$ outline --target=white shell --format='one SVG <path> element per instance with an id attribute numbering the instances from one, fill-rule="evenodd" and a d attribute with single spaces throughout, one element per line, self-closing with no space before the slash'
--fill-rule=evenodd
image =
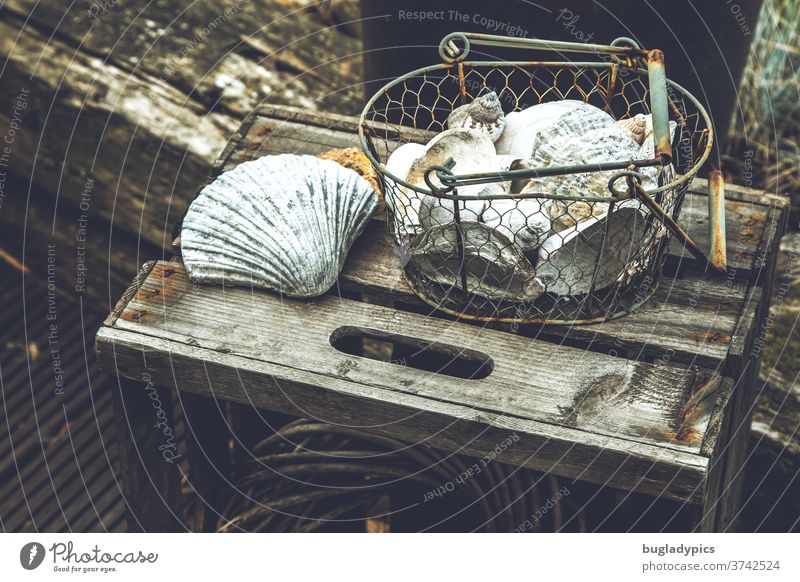
<path id="1" fill-rule="evenodd" d="M 543 200 L 532 198 L 528 199 L 504 199 L 492 200 L 483 213 L 482 218 L 483 222 L 508 238 L 521 251 L 526 254 L 534 252 L 541 244 L 549 234 L 551 229 L 551 220 L 544 206 Z"/>
<path id="2" fill-rule="evenodd" d="M 496 155 L 496 163 L 497 171 L 504 172 L 527 169 L 526 160 L 518 158 L 514 156 L 506 155 Z M 501 183 L 506 192 L 516 194 L 520 193 L 529 180 L 525 179 L 506 182 Z"/>
<path id="3" fill-rule="evenodd" d="M 664 184 L 668 183 L 675 179 L 675 171 L 673 163 L 657 169 L 652 167 L 640 169 L 640 173 L 644 174 L 643 188 L 650 189 L 658 187 L 658 183 L 657 177 L 659 173 L 663 173 L 662 180 Z M 650 116 L 647 116 L 650 120 L 645 138 L 641 146 L 639 155 L 643 159 L 653 158 L 655 154 L 654 138 L 652 130 L 652 124 Z M 673 142 L 677 124 L 675 121 L 669 120 L 670 141 Z"/>
<path id="4" fill-rule="evenodd" d="M 424 172 L 432 166 L 441 165 L 450 157 L 455 161 L 454 173 L 475 173 L 497 171 L 497 162 L 494 146 L 487 134 L 462 128 L 446 130 L 431 140 L 426 148 L 424 155 L 415 160 L 408 175 L 408 181 L 421 187 L 428 188 L 424 180 Z M 425 228 L 447 224 L 454 220 L 453 201 L 422 194 L 418 194 L 420 202 L 419 216 L 421 225 Z M 461 219 L 467 221 L 478 221 L 486 205 L 485 200 L 466 200 L 459 202 Z M 464 186 L 457 190 L 458 195 L 487 195 L 502 192 L 502 188 L 495 184 Z M 436 185 L 440 185 L 438 178 L 433 174 L 430 180 Z"/>
<path id="5" fill-rule="evenodd" d="M 191 278 L 197 282 L 252 286 L 271 289 L 294 297 L 314 297 L 326 292 L 336 281 L 350 247 L 369 220 L 377 204 L 377 196 L 370 184 L 356 173 L 332 161 L 311 157 L 285 154 L 265 157 L 242 164 L 220 176 L 202 190 L 189 207 L 181 227 L 181 249 L 184 263 Z"/>
<path id="6" fill-rule="evenodd" d="M 534 105 L 523 110 L 510 113 L 505 117 L 505 128 L 501 136 L 496 143 L 497 155 L 508 155 L 518 158 L 527 159 L 532 155 L 534 143 L 538 133 L 557 123 L 561 116 L 574 109 L 586 106 L 583 102 L 575 100 L 563 100 Z"/>
<path id="7" fill-rule="evenodd" d="M 393 180 L 387 177 L 388 193 L 385 197 L 385 204 L 392 212 L 395 228 L 400 234 L 406 235 L 417 234 L 419 229 L 419 223 L 420 195 L 416 192 L 399 184 Z M 426 146 L 416 143 L 407 143 L 398 147 L 391 155 L 387 161 L 385 168 L 388 172 L 400 179 L 407 180 L 409 172 L 414 161 L 425 154 Z"/>
<path id="8" fill-rule="evenodd" d="M 461 263 L 458 252 L 458 239 L 460 231 L 468 292 L 491 299 L 518 301 L 532 301 L 545 290 L 529 262 L 505 236 L 484 224 L 472 222 L 462 223 L 459 228 L 454 224 L 434 227 L 423 234 L 412 249 L 410 259 L 418 270 L 428 278 L 448 287 L 461 288 Z"/>
<path id="9" fill-rule="evenodd" d="M 447 224 L 455 221 L 454 201 L 449 199 L 435 197 L 430 195 L 421 195 L 420 223 L 424 229 Z M 464 222 L 478 222 L 483 214 L 488 202 L 484 200 L 466 200 L 458 201 L 459 213 L 459 221 Z M 481 194 L 487 194 L 496 193 L 503 194 L 505 190 L 498 184 L 486 184 L 481 189 Z"/>
<path id="10" fill-rule="evenodd" d="M 487 134 L 463 129 L 449 129 L 439 134 L 430 141 L 426 147 L 424 154 L 413 162 L 408 175 L 408 181 L 414 184 L 427 187 L 424 180 L 424 172 L 430 167 L 436 165 L 442 165 L 448 158 L 452 158 L 456 164 L 452 171 L 458 174 L 474 173 L 488 171 L 492 171 L 497 163 L 494 145 Z M 461 189 L 461 194 L 478 193 L 484 186 L 478 185 Z M 438 180 L 434 174 L 432 181 L 438 185 Z"/>
<path id="11" fill-rule="evenodd" d="M 580 107 L 574 107 L 564 114 L 557 123 L 539 132 L 534 143 L 533 154 L 528 162 L 533 167 L 545 167 L 640 159 L 642 149 L 613 118 L 602 110 L 582 102 Z M 607 187 L 609 179 L 617 171 L 605 171 L 555 176 L 532 179 L 523 190 L 576 197 L 589 196 L 605 197 L 610 195 Z M 589 214 L 596 216 L 606 212 L 608 206 L 603 203 L 577 203 L 553 200 L 548 206 L 551 217 L 557 225 L 556 229 L 570 227 L 587 218 Z M 655 168 L 640 168 L 641 173 L 649 180 L 655 180 Z"/>
<path id="12" fill-rule="evenodd" d="M 459 107 L 452 111 L 447 120 L 448 129 L 455 129 L 464 128 L 484 133 L 494 142 L 502 135 L 505 125 L 505 117 L 496 92 L 490 92 L 474 100 L 470 103 Z"/>
<path id="13" fill-rule="evenodd" d="M 546 286 L 546 291 L 560 295 L 579 295 L 590 292 L 595 265 L 599 264 L 595 286 L 599 290 L 614 284 L 630 262 L 637 260 L 646 226 L 645 217 L 637 208 L 623 207 L 601 217 L 593 217 L 569 229 L 551 236 L 540 246 L 536 274 Z M 608 233 L 604 243 L 606 228 Z"/>

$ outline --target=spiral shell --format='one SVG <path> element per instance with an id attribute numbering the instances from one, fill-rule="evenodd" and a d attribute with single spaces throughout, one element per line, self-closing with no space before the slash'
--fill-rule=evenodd
<path id="1" fill-rule="evenodd" d="M 464 128 L 484 133 L 495 143 L 503 132 L 505 125 L 505 117 L 497 94 L 493 91 L 476 99 L 470 103 L 456 108 L 448 117 L 447 125 L 449 129 L 455 129 Z"/>

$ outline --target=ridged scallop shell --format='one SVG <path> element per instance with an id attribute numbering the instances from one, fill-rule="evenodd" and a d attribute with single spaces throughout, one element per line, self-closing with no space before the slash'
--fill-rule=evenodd
<path id="1" fill-rule="evenodd" d="M 470 103 L 456 108 L 449 116 L 447 122 L 448 129 L 455 129 L 464 128 L 484 133 L 495 143 L 504 131 L 505 123 L 505 116 L 497 94 L 493 91 L 474 100 Z"/>
<path id="2" fill-rule="evenodd" d="M 508 238 L 486 225 L 474 222 L 439 226 L 426 231 L 415 244 L 410 257 L 413 266 L 429 279 L 446 286 L 460 288 L 462 263 L 458 254 L 459 234 L 464 256 L 463 266 L 466 275 L 467 291 L 489 299 L 517 301 L 532 301 L 545 290 L 529 262 L 511 242 Z"/>
<path id="3" fill-rule="evenodd" d="M 189 207 L 181 227 L 181 249 L 184 263 L 191 278 L 197 282 L 250 286 L 271 289 L 293 297 L 314 297 L 322 294 L 334 285 L 352 244 L 369 220 L 377 204 L 377 196 L 370 184 L 356 173 L 332 161 L 311 157 L 285 154 L 265 157 L 242 164 L 220 176 L 202 190 Z"/>
<path id="4" fill-rule="evenodd" d="M 641 241 L 646 231 L 646 220 L 643 213 L 632 207 L 623 207 L 600 217 L 592 217 L 569 229 L 551 236 L 540 246 L 536 274 L 546 286 L 546 291 L 558 295 L 581 295 L 591 291 L 592 278 L 597 264 L 597 275 L 595 281 L 595 289 L 599 290 L 614 284 L 620 275 L 624 273 L 627 263 L 640 259 Z"/>

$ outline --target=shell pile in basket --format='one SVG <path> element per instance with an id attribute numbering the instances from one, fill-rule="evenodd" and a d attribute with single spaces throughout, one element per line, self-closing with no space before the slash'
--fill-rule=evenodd
<path id="1" fill-rule="evenodd" d="M 531 301 L 545 291 L 559 295 L 578 295 L 616 283 L 645 234 L 645 214 L 634 200 L 618 204 L 609 215 L 608 202 L 581 202 L 581 197 L 609 197 L 607 183 L 615 171 L 563 175 L 457 188 L 459 201 L 423 194 L 387 178 L 390 188 L 385 200 L 399 238 L 410 239 L 410 265 L 429 279 L 442 285 L 460 287 L 466 283 L 468 291 L 492 299 Z M 427 144 L 407 143 L 397 148 L 386 162 L 387 173 L 428 191 L 424 178 L 425 170 L 453 158 L 455 174 L 488 173 L 520 169 L 654 158 L 651 116 L 642 114 L 618 121 L 602 110 L 584 102 L 571 100 L 543 103 L 505 115 L 497 96 L 493 91 L 451 112 L 447 128 Z M 657 188 L 659 178 L 671 180 L 672 166 L 664 168 L 640 167 L 644 189 Z M 517 194 L 542 194 L 566 196 L 572 199 L 514 198 Z M 436 186 L 439 179 L 432 173 L 430 178 Z"/>

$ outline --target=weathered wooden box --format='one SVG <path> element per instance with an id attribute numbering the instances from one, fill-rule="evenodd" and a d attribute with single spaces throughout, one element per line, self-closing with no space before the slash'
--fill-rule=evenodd
<path id="1" fill-rule="evenodd" d="M 376 219 L 354 246 L 337 288 L 315 301 L 286 300 L 272 293 L 192 285 L 178 258 L 148 263 L 97 335 L 97 347 L 103 368 L 122 378 L 116 391 L 124 437 L 124 484 L 134 527 L 163 530 L 177 525 L 167 509 L 175 500 L 175 468 L 160 457 L 143 384 L 152 382 L 166 404 L 171 390 L 204 396 L 212 408 L 220 400 L 336 423 L 481 458 L 512 433 L 519 439 L 503 453 L 502 461 L 590 485 L 598 491 L 613 489 L 617 505 L 601 510 L 606 528 L 614 529 L 613 511 L 634 507 L 644 513 L 657 499 L 671 518 L 637 524 L 645 529 L 727 530 L 735 520 L 760 351 L 755 348 L 767 308 L 777 243 L 786 223 L 786 203 L 778 197 L 729 185 L 727 207 L 729 270 L 727 278 L 709 276 L 681 247 L 671 247 L 666 275 L 654 297 L 632 315 L 597 325 L 557 327 L 507 327 L 459 322 L 430 311 L 408 288 L 382 219 Z M 217 166 L 220 172 L 248 159 L 275 153 L 318 153 L 356 144 L 355 121 L 345 118 L 266 108 L 249 117 Z M 468 379 L 363 357 L 341 347 L 339 339 L 367 337 L 395 343 L 397 350 L 422 348 L 449 358 L 459 354 L 474 362 L 489 359 L 483 379 Z M 707 241 L 705 182 L 697 180 L 688 193 L 681 219 L 702 247 Z M 190 480 L 209 478 L 208 465 L 225 466 L 226 447 L 212 446 L 214 423 L 196 434 L 206 457 Z M 220 458 L 208 458 L 212 448 Z"/>

